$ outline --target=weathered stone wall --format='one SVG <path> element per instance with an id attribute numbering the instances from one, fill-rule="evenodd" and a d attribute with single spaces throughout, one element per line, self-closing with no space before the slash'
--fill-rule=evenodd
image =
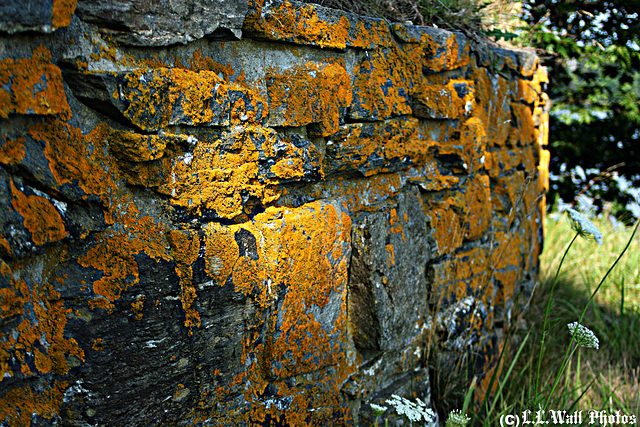
<path id="1" fill-rule="evenodd" d="M 205 0 L 52 0 L 37 2 L 4 2 L 0 8 L 0 332 L 0 425 L 137 426 L 170 425 L 367 425 L 372 415 L 366 402 L 380 403 L 392 393 L 430 398 L 428 360 L 469 348 L 479 355 L 478 374 L 488 371 L 501 347 L 501 333 L 518 303 L 531 289 L 538 263 L 547 169 L 545 72 L 533 54 L 472 43 L 462 34 L 362 17 L 317 6 L 285 1 L 229 2 Z"/>

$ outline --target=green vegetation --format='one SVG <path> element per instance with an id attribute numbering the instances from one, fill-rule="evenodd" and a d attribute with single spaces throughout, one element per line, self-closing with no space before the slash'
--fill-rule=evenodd
<path id="1" fill-rule="evenodd" d="M 549 142 L 552 155 L 551 169 L 552 175 L 551 201 L 562 199 L 569 201 L 585 187 L 584 193 L 593 203 L 598 212 L 609 210 L 631 223 L 631 212 L 636 218 L 640 216 L 639 196 L 640 174 L 640 31 L 639 19 L 640 2 L 636 0 L 526 0 L 521 18 L 524 24 L 519 42 L 539 49 L 549 70 L 550 83 L 547 92 L 552 101 Z"/>
<path id="2" fill-rule="evenodd" d="M 548 418 L 551 410 L 582 411 L 584 425 L 588 424 L 587 414 L 592 410 L 631 415 L 640 413 L 640 235 L 635 233 L 638 227 L 614 229 L 607 219 L 595 222 L 603 235 L 604 244 L 598 245 L 594 240 L 576 239 L 577 234 L 566 219 L 555 220 L 553 214 L 546 222 L 547 234 L 545 252 L 542 257 L 542 274 L 539 287 L 535 290 L 529 309 L 510 332 L 510 349 L 504 352 L 502 373 L 495 379 L 495 392 L 471 415 L 475 425 L 490 426 L 500 425 L 500 418 L 510 414 L 522 415 L 524 411 L 545 410 Z M 599 339 L 599 349 L 591 348 L 573 337 L 569 330 L 574 321 L 586 326 Z"/>

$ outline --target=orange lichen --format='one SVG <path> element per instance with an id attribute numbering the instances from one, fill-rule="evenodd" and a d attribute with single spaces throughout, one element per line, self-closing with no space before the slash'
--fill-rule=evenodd
<path id="1" fill-rule="evenodd" d="M 13 165 L 20 164 L 24 160 L 26 152 L 24 145 L 25 141 L 24 137 L 20 137 L 14 140 L 9 140 L 4 143 L 0 149 L 0 163 L 7 165 Z"/>
<path id="2" fill-rule="evenodd" d="M 155 160 L 162 157 L 168 141 L 168 136 L 162 135 L 145 135 L 132 132 L 109 129 L 109 145 L 113 153 L 117 156 L 136 162 Z"/>
<path id="3" fill-rule="evenodd" d="M 275 124 L 297 127 L 311 123 L 319 123 L 319 128 L 312 133 L 319 136 L 329 136 L 338 130 L 340 114 L 338 109 L 349 107 L 352 101 L 352 94 L 350 78 L 343 66 L 334 63 L 323 65 L 310 63 L 305 67 L 297 67 L 292 70 L 288 70 L 281 74 L 271 74 L 266 76 L 268 93 L 272 117 L 270 121 Z M 274 116 L 281 116 L 282 119 L 275 123 Z M 299 95 L 304 92 L 304 96 Z"/>
<path id="4" fill-rule="evenodd" d="M 464 239 L 471 240 L 479 239 L 489 228 L 492 215 L 491 192 L 490 187 L 489 176 L 485 175 L 477 175 L 464 187 L 464 199 L 463 216 L 465 227 Z"/>
<path id="5" fill-rule="evenodd" d="M 0 343 L 0 382 L 8 377 L 17 376 L 29 377 L 36 374 L 29 367 L 34 365 L 39 374 L 54 373 L 58 375 L 66 375 L 70 368 L 70 358 L 84 359 L 84 353 L 74 339 L 65 337 L 65 328 L 70 310 L 64 308 L 60 295 L 52 284 L 42 278 L 42 283 L 33 283 L 28 269 L 23 272 L 2 261 L 1 280 L 9 285 L 0 292 L 0 302 L 3 319 L 22 319 Z M 7 421 L 12 425 L 29 425 L 33 413 L 50 419 L 57 411 L 60 405 L 66 383 L 61 382 L 50 385 L 46 384 L 35 393 L 29 386 L 8 390 L 0 401 L 0 422 Z M 19 372 L 12 370 L 9 365 L 9 359 L 19 366 Z"/>
<path id="6" fill-rule="evenodd" d="M 271 204 L 280 197 L 280 191 L 276 186 L 280 179 L 295 180 L 304 176 L 301 159 L 306 157 L 317 158 L 316 149 L 311 146 L 304 149 L 282 139 L 270 128 L 249 125 L 243 128 L 237 128 L 225 135 L 221 139 L 210 142 L 200 141 L 193 150 L 193 154 L 175 159 L 171 171 L 171 181 L 161 186 L 159 191 L 172 196 L 172 203 L 194 210 L 211 209 L 224 218 L 234 218 L 244 214 L 243 194 L 255 198 L 265 205 Z M 282 156 L 269 171 L 276 176 L 262 176 L 259 170 L 264 158 L 275 158 Z M 277 154 L 276 145 L 278 150 L 283 150 L 285 154 Z"/>
<path id="7" fill-rule="evenodd" d="M 77 0 L 53 0 L 52 17 L 52 23 L 54 28 L 66 27 L 70 24 L 71 20 L 76 8 L 77 4 Z"/>
<path id="8" fill-rule="evenodd" d="M 97 238 L 97 244 L 89 249 L 86 254 L 78 257 L 77 262 L 84 267 L 92 267 L 102 272 L 103 276 L 99 279 L 93 282 L 93 291 L 97 298 L 89 302 L 94 306 L 105 309 L 110 309 L 114 307 L 113 302 L 120 298 L 122 292 L 139 282 L 139 268 L 134 256 L 142 252 L 153 259 L 158 260 L 162 259 L 166 260 L 170 259 L 164 239 L 164 224 L 157 224 L 150 216 L 140 216 L 135 206 L 124 201 L 119 204 L 125 211 L 121 218 L 116 218 L 117 222 L 124 223 L 126 232 L 120 232 L 108 230 L 99 234 Z"/>
<path id="9" fill-rule="evenodd" d="M 263 419 L 269 414 L 296 425 L 308 425 L 309 419 L 321 420 L 326 414 L 308 412 L 309 404 L 316 408 L 319 401 L 326 401 L 337 413 L 342 412 L 339 385 L 351 372 L 345 351 L 347 265 L 351 224 L 349 217 L 330 204 L 317 202 L 292 210 L 270 207 L 265 213 L 256 215 L 253 222 L 225 227 L 213 225 L 206 231 L 206 257 L 217 257 L 216 266 L 208 271 L 220 284 L 233 282 L 236 292 L 254 295 L 261 309 L 273 309 L 273 301 L 282 300 L 280 312 L 269 320 L 267 336 L 258 344 L 259 335 L 250 330 L 245 333 L 243 343 L 246 372 L 237 376 L 228 391 L 240 390 L 250 404 L 252 421 Z M 279 398 L 289 398 L 288 408 L 279 412 L 259 398 L 268 384 L 276 388 Z M 285 379 L 300 375 L 312 375 L 317 381 L 316 387 L 310 389 L 304 386 L 288 386 Z M 329 367 L 337 367 L 327 376 L 314 374 Z M 330 321 L 321 312 L 328 309 L 334 310 Z M 227 392 L 219 389 L 217 399 L 223 399 Z"/>
<path id="10" fill-rule="evenodd" d="M 475 116 L 483 122 L 487 136 L 488 144 L 492 146 L 501 147 L 506 144 L 511 128 L 511 111 L 509 99 L 509 81 L 501 75 L 494 76 L 486 69 L 482 67 L 474 67 L 473 72 L 473 78 L 475 82 L 475 92 L 476 104 L 473 111 Z"/>
<path id="11" fill-rule="evenodd" d="M 131 309 L 135 316 L 136 320 L 142 320 L 143 316 L 143 314 L 144 302 L 146 298 L 143 294 L 143 296 L 137 297 L 135 301 L 131 303 Z"/>
<path id="12" fill-rule="evenodd" d="M 186 317 L 184 324 L 186 328 L 199 327 L 201 324 L 200 317 L 198 312 L 193 306 L 195 300 L 197 296 L 195 288 L 192 282 L 192 265 L 198 259 L 200 248 L 200 240 L 197 232 L 171 230 L 167 235 L 167 239 L 171 247 L 171 254 L 176 263 L 176 272 L 180 278 L 181 296 L 181 301 Z M 192 331 L 190 328 L 189 332 L 191 335 Z"/>
<path id="13" fill-rule="evenodd" d="M 64 392 L 68 384 L 66 381 L 55 381 L 51 384 L 44 382 L 44 390 L 42 393 L 34 392 L 30 386 L 25 386 L 7 391 L 0 401 L 0 421 L 8 422 L 8 425 L 23 426 L 27 426 L 31 425 L 34 414 L 50 420 L 57 414 L 63 400 Z"/>
<path id="14" fill-rule="evenodd" d="M 444 201 L 438 203 L 426 213 L 427 224 L 433 231 L 433 235 L 436 241 L 438 255 L 442 255 L 451 252 L 461 246 L 464 236 L 464 232 L 460 216 L 451 206 L 453 204 L 449 201 Z"/>
<path id="15" fill-rule="evenodd" d="M 453 301 L 460 301 L 469 295 L 478 295 L 482 288 L 487 282 L 487 277 L 489 269 L 487 253 L 483 248 L 475 248 L 463 252 L 457 253 L 450 258 L 434 266 L 432 277 L 434 287 L 437 291 L 434 296 L 436 300 L 444 298 Z"/>
<path id="16" fill-rule="evenodd" d="M 409 115 L 413 112 L 409 102 L 409 96 L 413 93 L 417 77 L 421 75 L 420 67 L 422 50 L 419 45 L 407 45 L 402 48 L 394 44 L 388 48 L 378 49 L 363 59 L 356 74 L 354 85 L 354 96 L 351 116 L 356 119 L 369 119 L 374 118 L 380 120 L 396 115 Z"/>
<path id="17" fill-rule="evenodd" d="M 25 58 L 17 60 L 10 58 L 4 59 L 0 64 L 0 118 L 8 118 L 10 114 L 59 115 L 62 119 L 67 120 L 71 117 L 71 111 L 64 91 L 62 75 L 60 69 L 51 62 L 51 52 L 43 46 L 39 46 L 34 50 L 32 58 Z"/>
<path id="18" fill-rule="evenodd" d="M 10 185 L 12 197 L 12 206 L 24 219 L 24 226 L 31 234 L 31 238 L 36 245 L 41 246 L 47 243 L 52 243 L 60 240 L 66 237 L 67 233 L 65 229 L 65 224 L 60 215 L 50 201 L 43 197 L 33 195 L 27 196 L 15 187 L 13 180 L 11 180 Z"/>
<path id="19" fill-rule="evenodd" d="M 369 49 L 379 46 L 386 46 L 393 42 L 389 26 L 385 20 L 350 17 L 341 13 L 339 18 L 333 16 L 325 21 L 319 16 L 315 5 L 294 6 L 287 1 L 274 6 L 263 7 L 263 2 L 252 2 L 252 6 L 243 24 L 243 31 L 254 37 L 317 46 L 321 48 L 343 49 L 348 46 Z"/>
<path id="20" fill-rule="evenodd" d="M 279 40 L 288 39 L 303 44 L 313 44 L 321 47 L 338 48 L 345 49 L 348 36 L 348 21 L 344 15 L 336 25 L 322 20 L 317 16 L 315 8 L 312 4 L 294 8 L 288 1 L 271 8 L 266 11 L 262 8 L 246 16 L 242 30 L 252 34 L 267 38 L 274 38 Z"/>
<path id="21" fill-rule="evenodd" d="M 88 135 L 83 135 L 79 129 L 57 120 L 52 119 L 36 125 L 29 129 L 30 136 L 37 141 L 44 142 L 44 155 L 48 159 L 50 171 L 59 186 L 74 183 L 84 191 L 85 195 L 98 195 L 107 205 L 110 200 L 110 192 L 115 186 L 114 180 L 101 163 L 105 160 L 104 155 L 98 148 L 104 145 L 107 125 L 99 125 Z"/>
<path id="22" fill-rule="evenodd" d="M 119 97 L 129 105 L 123 114 L 135 124 L 145 130 L 157 130 L 172 124 L 203 125 L 224 125 L 250 123 L 262 120 L 268 113 L 268 106 L 257 93 L 234 83 L 225 82 L 214 71 L 203 71 L 195 72 L 179 68 L 160 68 L 149 70 L 139 69 L 126 75 L 127 85 L 114 97 Z M 246 102 L 243 108 L 232 116 L 231 111 L 239 98 Z"/>
<path id="23" fill-rule="evenodd" d="M 511 108 L 514 113 L 515 121 L 510 129 L 509 139 L 513 145 L 518 145 L 522 146 L 534 143 L 537 139 L 537 135 L 535 127 L 535 121 L 533 115 L 533 107 L 520 103 L 512 103 Z"/>
<path id="24" fill-rule="evenodd" d="M 436 118 L 459 119 L 469 115 L 473 108 L 475 100 L 473 82 L 465 80 L 458 80 L 452 79 L 446 84 L 439 85 L 430 83 L 420 85 L 420 89 L 414 93 L 415 113 L 424 117 Z"/>
<path id="25" fill-rule="evenodd" d="M 336 171 L 353 170 L 359 170 L 365 176 L 422 165 L 433 160 L 428 153 L 429 149 L 433 144 L 418 130 L 418 119 L 394 119 L 374 124 L 356 123 L 341 127 L 340 131 L 332 137 L 331 145 L 327 147 L 326 166 Z M 429 178 L 438 179 L 438 174 Z"/>

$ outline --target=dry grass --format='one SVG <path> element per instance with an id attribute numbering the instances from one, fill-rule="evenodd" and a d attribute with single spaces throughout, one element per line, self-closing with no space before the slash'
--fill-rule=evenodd
<path id="1" fill-rule="evenodd" d="M 492 28 L 507 29 L 514 16 L 518 15 L 517 9 L 521 7 L 521 3 L 502 0 L 481 1 L 476 0 L 337 0 L 301 0 L 306 3 L 313 3 L 366 16 L 384 18 L 392 22 L 411 22 L 417 25 L 437 26 L 445 29 L 462 31 L 473 38 L 484 38 L 486 30 Z"/>

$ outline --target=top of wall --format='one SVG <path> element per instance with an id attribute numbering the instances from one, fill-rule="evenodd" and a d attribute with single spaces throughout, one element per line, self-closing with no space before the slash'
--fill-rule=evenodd
<path id="1" fill-rule="evenodd" d="M 189 43 L 201 39 L 230 41 L 248 38 L 286 42 L 326 49 L 343 50 L 347 48 L 372 49 L 389 46 L 396 41 L 403 43 L 435 42 L 437 46 L 445 46 L 453 35 L 461 46 L 469 45 L 471 41 L 461 33 L 403 23 L 391 23 L 383 19 L 362 16 L 313 4 L 286 0 L 246 0 L 210 3 L 206 0 L 162 0 L 151 2 L 140 0 L 54 0 L 50 2 L 29 2 L 26 6 L 18 2 L 4 2 L 0 6 L 0 32 L 11 34 L 30 32 L 50 33 L 70 25 L 74 15 L 83 21 L 98 26 L 102 34 L 122 45 L 155 47 Z M 471 43 L 471 49 L 480 55 L 480 65 L 491 65 L 498 68 L 505 66 L 525 76 L 531 76 L 537 67 L 537 57 L 533 51 L 501 48 L 487 44 Z"/>

